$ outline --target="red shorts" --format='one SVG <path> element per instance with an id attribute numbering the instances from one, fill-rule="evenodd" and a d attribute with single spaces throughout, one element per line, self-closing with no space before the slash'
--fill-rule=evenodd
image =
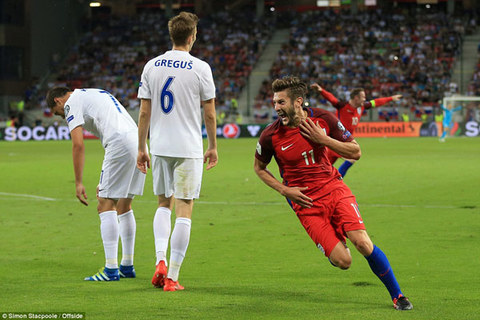
<path id="1" fill-rule="evenodd" d="M 346 232 L 357 230 L 365 230 L 365 226 L 361 217 L 355 197 L 347 186 L 342 183 L 338 188 L 318 199 L 314 199 L 312 208 L 305 209 L 294 203 L 293 207 L 300 221 L 307 232 L 318 248 L 324 252 L 325 256 L 329 257 L 334 248 L 340 241 L 345 243 L 346 237 Z"/>
<path id="2" fill-rule="evenodd" d="M 336 161 L 339 158 L 343 158 L 339 154 L 328 148 L 327 149 L 327 157 L 331 164 L 333 165 Z"/>

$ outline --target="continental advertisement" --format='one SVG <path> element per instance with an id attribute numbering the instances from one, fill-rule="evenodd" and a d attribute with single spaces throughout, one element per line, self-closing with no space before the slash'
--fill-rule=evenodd
<path id="1" fill-rule="evenodd" d="M 361 122 L 355 131 L 354 136 L 357 137 L 412 137 L 435 136 L 441 135 L 442 129 L 442 124 L 434 122 L 365 122 Z"/>
<path id="2" fill-rule="evenodd" d="M 354 135 L 356 137 L 436 137 L 442 135 L 442 124 L 438 122 L 364 122 L 359 124 Z M 27 141 L 34 140 L 38 141 L 51 140 L 70 140 L 69 130 L 67 126 L 52 126 L 44 127 L 42 126 L 32 127 L 23 126 L 18 128 L 10 127 L 0 129 L 0 141 Z M 232 139 L 248 137 L 258 137 L 268 124 L 242 124 L 228 123 L 217 127 L 217 137 L 221 138 Z M 454 123 L 449 132 L 450 136 L 460 136 L 475 137 L 480 136 L 480 124 L 475 121 L 469 121 L 464 123 Z M 84 129 L 84 139 L 95 139 L 97 138 Z M 206 137 L 206 130 L 203 126 L 203 136 Z"/>

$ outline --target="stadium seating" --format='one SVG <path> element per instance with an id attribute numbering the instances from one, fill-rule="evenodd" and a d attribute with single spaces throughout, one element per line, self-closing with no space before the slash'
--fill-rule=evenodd
<path id="1" fill-rule="evenodd" d="M 452 89 L 450 78 L 468 19 L 452 18 L 442 13 L 433 13 L 416 16 L 370 10 L 352 16 L 346 11 L 336 11 L 324 10 L 281 16 L 276 20 L 288 25 L 291 31 L 289 40 L 281 49 L 270 71 L 270 80 L 263 83 L 256 96 L 252 114 L 257 122 L 270 122 L 274 115 L 265 112 L 271 105 L 271 80 L 291 73 L 309 82 L 317 82 L 341 99 L 348 99 L 349 91 L 354 87 L 365 87 L 369 99 L 401 93 L 405 97 L 394 107 L 408 107 L 416 117 L 424 112 L 424 106 L 429 108 Z M 65 84 L 73 88 L 84 87 L 99 87 L 111 91 L 127 108 L 138 109 L 139 103 L 136 97 L 140 75 L 145 62 L 168 49 L 170 45 L 166 19 L 159 13 L 145 12 L 137 15 L 120 17 L 112 16 L 102 17 L 102 21 L 92 21 L 92 32 L 85 33 L 64 59 L 56 59 L 54 75 L 47 88 L 40 90 L 37 83 L 28 90 L 28 106 L 46 109 L 44 97 L 49 86 Z M 232 108 L 232 104 L 246 84 L 248 77 L 273 33 L 276 24 L 273 18 L 257 19 L 253 13 L 238 12 L 234 13 L 218 12 L 200 20 L 198 38 L 191 53 L 211 64 L 217 90 L 217 108 L 228 115 Z M 381 119 L 398 120 L 398 110 L 392 110 L 383 115 L 383 110 L 377 115 Z M 480 89 L 477 71 L 470 87 L 478 96 Z M 309 101 L 314 105 L 328 105 L 327 101 L 317 96 L 312 96 Z"/>
<path id="2" fill-rule="evenodd" d="M 101 21 L 92 21 L 92 31 L 84 34 L 77 45 L 75 45 L 55 71 L 54 76 L 47 86 L 66 85 L 72 88 L 89 87 L 104 88 L 118 98 L 126 108 L 134 109 L 139 106 L 137 95 L 138 85 L 144 64 L 149 60 L 171 48 L 166 19 L 159 13 L 141 13 L 142 14 L 127 17 L 103 16 Z M 212 68 L 217 91 L 217 105 L 219 109 L 229 109 L 232 99 L 237 99 L 252 69 L 273 32 L 274 24 L 271 19 L 257 19 L 253 13 L 235 13 L 219 12 L 201 19 L 198 26 L 197 41 L 191 53 L 195 56 L 208 62 Z M 47 88 L 30 97 L 31 105 L 46 108 L 44 98 Z"/>
<path id="3" fill-rule="evenodd" d="M 421 114 L 424 105 L 430 106 L 442 98 L 446 91 L 450 91 L 451 76 L 455 62 L 468 19 L 453 18 L 441 13 L 419 14 L 415 16 L 377 11 L 367 11 L 354 16 L 345 11 L 331 11 L 327 10 L 296 14 L 292 21 L 289 41 L 281 50 L 270 72 L 271 80 L 289 74 L 294 74 L 311 83 L 317 82 L 339 98 L 349 99 L 349 90 L 355 87 L 362 87 L 366 89 L 368 99 L 401 93 L 405 97 L 395 105 L 398 107 L 415 107 Z M 263 84 L 256 98 L 256 109 L 266 103 L 271 96 L 270 81 Z M 397 120 L 399 115 L 395 109 L 391 115 L 381 115 L 380 119 Z M 319 104 L 327 104 L 320 97 Z"/>

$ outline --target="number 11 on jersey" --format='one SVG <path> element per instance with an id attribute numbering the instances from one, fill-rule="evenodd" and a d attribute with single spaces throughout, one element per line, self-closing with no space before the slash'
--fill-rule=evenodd
<path id="1" fill-rule="evenodd" d="M 176 77 L 168 77 L 164 84 L 162 88 L 160 99 L 161 107 L 163 112 L 166 114 L 170 113 L 173 108 L 174 104 L 174 95 L 173 93 L 169 88 L 175 78 Z"/>
<path id="2" fill-rule="evenodd" d="M 306 151 L 302 153 L 302 155 L 304 158 L 306 165 L 310 165 L 310 164 L 307 153 Z M 313 149 L 312 149 L 307 152 L 310 154 L 310 159 L 311 157 L 312 164 L 315 164 L 314 152 Z"/>

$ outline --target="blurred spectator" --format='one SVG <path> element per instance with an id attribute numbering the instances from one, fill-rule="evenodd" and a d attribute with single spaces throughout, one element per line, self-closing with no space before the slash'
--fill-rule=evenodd
<path id="1" fill-rule="evenodd" d="M 47 87 L 58 85 L 65 85 L 72 88 L 91 87 L 103 88 L 111 93 L 123 104 L 132 110 L 138 108 L 137 93 L 142 68 L 146 61 L 169 49 L 171 44 L 166 26 L 167 20 L 162 13 L 149 12 L 131 16 L 103 16 L 101 21 L 94 21 L 92 31 L 85 34 L 63 60 L 57 53 L 52 58 L 52 66 L 55 70 L 56 81 L 47 83 Z M 248 77 L 273 32 L 275 24 L 273 18 L 265 17 L 258 19 L 254 12 L 217 12 L 201 19 L 198 26 L 202 30 L 191 53 L 211 65 L 216 87 L 216 100 L 228 101 L 232 108 L 238 110 L 238 96 L 245 85 Z M 36 95 L 34 104 L 39 106 L 46 89 Z M 237 110 L 226 110 L 227 114 L 235 114 Z"/>
<path id="2" fill-rule="evenodd" d="M 299 13 L 287 13 L 276 20 L 268 16 L 258 19 L 253 12 L 217 12 L 201 19 L 198 27 L 202 29 L 192 54 L 208 62 L 214 74 L 218 107 L 231 122 L 238 118 L 238 98 L 275 28 L 281 25 L 290 28 L 289 40 L 281 49 L 270 71 L 271 79 L 294 73 L 308 82 L 317 82 L 339 98 L 348 100 L 352 87 L 364 87 L 369 99 L 401 93 L 404 98 L 395 106 L 402 109 L 409 108 L 419 121 L 424 109 L 448 93 L 458 92 L 458 85 L 451 81 L 452 69 L 458 54 L 463 35 L 473 33 L 476 28 L 476 19 L 466 14 L 461 17 L 453 17 L 441 12 L 421 12 L 406 14 L 402 12 L 384 12 L 378 9 L 360 12 L 354 16 L 344 10 L 327 10 Z M 112 93 L 128 108 L 135 109 L 139 106 L 136 96 L 142 67 L 146 61 L 168 49 L 170 42 L 166 26 L 167 21 L 160 12 L 150 11 L 131 16 L 102 16 L 102 20 L 92 22 L 93 29 L 84 35 L 65 58 L 56 53 L 52 55 L 51 62 L 54 79 L 46 84 L 47 88 L 40 90 L 37 78 L 32 80 L 32 84 L 25 92 L 26 109 L 32 106 L 45 110 L 45 115 L 50 116 L 44 101 L 45 90 L 56 85 L 66 85 L 72 88 L 85 87 L 100 87 Z M 271 121 L 271 84 L 269 80 L 263 83 L 256 96 L 253 114 L 258 121 Z M 469 95 L 480 95 L 480 61 L 468 89 Z M 310 97 L 310 105 L 328 107 L 327 101 L 319 97 Z M 397 110 L 385 115 L 384 119 L 398 120 Z M 263 120 L 267 107 L 270 114 Z"/>
<path id="3" fill-rule="evenodd" d="M 379 9 L 357 13 L 354 17 L 347 11 L 327 10 L 296 14 L 292 19 L 289 41 L 282 48 L 270 72 L 271 79 L 294 73 L 308 82 L 317 82 L 335 95 L 347 100 L 352 87 L 365 87 L 368 98 L 373 98 L 401 93 L 404 98 L 397 106 L 405 107 L 429 105 L 443 97 L 445 92 L 458 92 L 457 83 L 451 82 L 452 69 L 465 31 L 464 25 L 471 24 L 469 17 L 452 17 L 440 12 L 421 12 L 411 15 L 384 12 Z M 257 99 L 267 94 L 270 82 L 261 86 Z M 380 115 L 384 119 L 398 119 L 398 113 Z"/>

